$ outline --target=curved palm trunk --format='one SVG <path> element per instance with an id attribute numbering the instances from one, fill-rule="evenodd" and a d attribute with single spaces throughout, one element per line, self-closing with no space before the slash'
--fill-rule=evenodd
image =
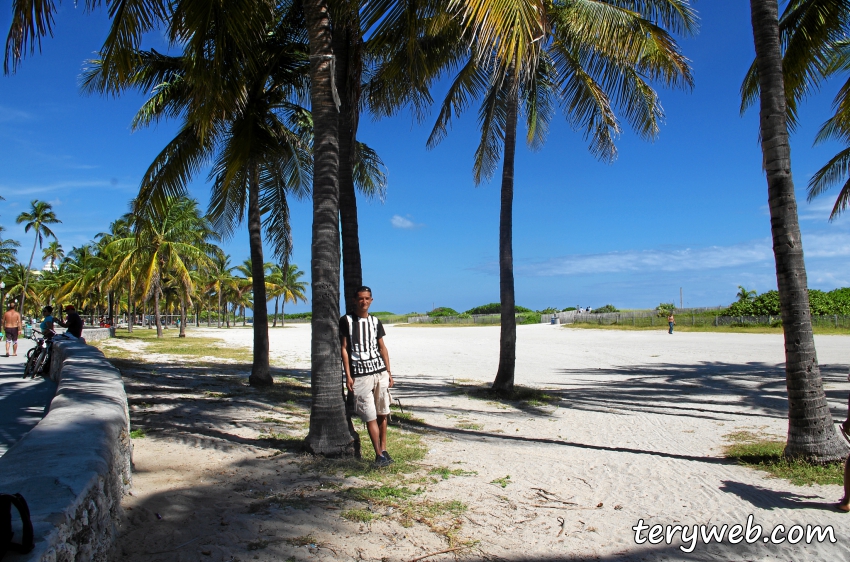
<path id="1" fill-rule="evenodd" d="M 135 309 L 133 300 L 132 289 L 132 282 L 130 282 L 128 286 L 128 318 L 129 316 L 128 325 L 128 333 L 133 333 L 133 326 L 135 319 Z"/>
<path id="2" fill-rule="evenodd" d="M 28 281 L 30 274 L 31 266 L 34 258 L 34 254 L 37 246 L 38 240 L 38 235 L 39 227 L 40 226 L 36 225 L 35 230 L 36 234 L 36 238 L 28 265 L 25 273 L 23 290 L 19 311 L 23 319 L 25 315 L 25 300 L 27 291 Z"/>
<path id="3" fill-rule="evenodd" d="M 218 294 L 218 298 L 217 321 L 217 328 L 221 329 L 222 325 L 221 317 L 222 315 L 222 304 L 221 289 L 219 289 Z"/>
<path id="4" fill-rule="evenodd" d="M 249 188 L 248 225 L 252 271 L 253 309 L 253 356 L 252 371 L 248 382 L 253 386 L 268 386 L 273 384 L 273 379 L 270 373 L 269 358 L 269 341 L 264 264 L 262 242 L 261 217 L 259 202 L 259 170 L 255 164 L 250 173 Z M 243 327 L 245 324 L 245 315 L 243 306 Z"/>
<path id="5" fill-rule="evenodd" d="M 157 336 L 157 338 L 163 338 L 163 332 L 160 313 L 160 294 L 158 289 L 154 289 L 154 314 Z"/>
<path id="6" fill-rule="evenodd" d="M 786 382 L 788 393 L 789 419 L 787 443 L 784 453 L 786 457 L 801 457 L 820 462 L 838 460 L 847 455 L 845 444 L 838 438 L 824 393 L 812 332 L 806 273 L 792 176 L 779 33 L 777 0 L 751 0 L 751 13 L 760 88 L 760 126 L 764 166 L 767 177 L 771 227 L 785 343 L 786 369 Z"/>
<path id="7" fill-rule="evenodd" d="M 334 29 L 333 50 L 336 60 L 336 82 L 341 103 L 338 119 L 339 133 L 339 207 L 341 230 L 344 291 L 344 298 L 346 313 L 353 313 L 355 309 L 356 291 L 363 284 L 356 197 L 353 176 L 353 153 L 359 118 L 358 109 L 361 73 L 359 48 L 353 43 L 358 39 L 351 26 L 341 26 Z"/>
<path id="8" fill-rule="evenodd" d="M 339 310 L 339 266 L 340 262 L 339 199 L 338 171 L 339 167 L 338 114 L 333 98 L 331 76 L 333 55 L 331 47 L 331 31 L 326 0 L 303 0 L 310 47 L 311 104 L 314 123 L 313 217 L 311 253 L 311 287 L 313 306 L 311 352 L 311 380 L 312 400 L 309 432 L 304 442 L 309 452 L 330 456 L 349 455 L 355 453 L 348 430 L 341 386 L 341 365 L 338 330 Z"/>
<path id="9" fill-rule="evenodd" d="M 492 386 L 494 390 L 509 392 L 513 390 L 516 358 L 516 326 L 512 244 L 512 213 L 514 182 L 514 166 L 516 142 L 518 92 L 513 92 L 508 103 L 506 123 L 506 129 L 501 196 L 499 248 L 500 282 L 500 310 L 501 316 L 499 365 L 496 377 Z"/>
<path id="10" fill-rule="evenodd" d="M 280 300 L 279 296 L 275 298 L 275 306 L 273 320 L 273 327 L 276 327 L 279 305 L 279 300 Z"/>

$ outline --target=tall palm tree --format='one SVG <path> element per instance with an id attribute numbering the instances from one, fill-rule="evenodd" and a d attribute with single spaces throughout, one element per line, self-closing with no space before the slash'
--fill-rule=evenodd
<path id="1" fill-rule="evenodd" d="M 310 47 L 311 110 L 314 124 L 313 163 L 313 213 L 311 255 L 312 303 L 311 378 L 312 402 L 309 432 L 305 440 L 306 447 L 315 454 L 334 456 L 354 453 L 354 440 L 349 432 L 342 392 L 338 326 L 340 294 L 339 189 L 339 135 L 338 108 L 332 83 L 334 54 L 331 47 L 332 33 L 327 0 L 303 0 L 303 6 Z"/>
<path id="2" fill-rule="evenodd" d="M 58 240 L 54 240 L 49 243 L 42 253 L 42 259 L 49 262 L 48 269 L 53 270 L 57 261 L 61 261 L 65 256 L 64 250 Z"/>
<path id="3" fill-rule="evenodd" d="M 812 331 L 807 282 L 792 174 L 787 118 L 786 91 L 784 80 L 777 0 L 750 0 L 759 87 L 760 113 L 760 134 L 764 168 L 767 176 L 769 205 L 780 305 L 785 341 L 786 372 L 789 412 L 788 436 L 784 456 L 813 459 L 820 462 L 837 460 L 846 456 L 846 448 L 836 433 L 823 388 Z"/>
<path id="4" fill-rule="evenodd" d="M 308 191 L 310 175 L 310 154 L 303 130 L 305 111 L 294 102 L 306 92 L 307 78 L 304 38 L 297 11 L 284 2 L 277 13 L 268 13 L 261 34 L 243 50 L 236 49 L 222 30 L 217 18 L 233 18 L 224 11 L 199 26 L 194 20 L 179 24 L 191 30 L 193 40 L 181 44 L 183 54 L 172 58 L 153 51 L 136 51 L 138 65 L 124 82 L 97 60 L 83 82 L 87 88 L 105 93 L 128 88 L 154 91 L 137 116 L 134 127 L 146 126 L 163 118 L 180 115 L 183 121 L 181 130 L 152 163 L 143 180 L 137 200 L 137 208 L 185 193 L 187 186 L 203 161 L 212 160 L 212 195 L 208 214 L 219 232 L 229 237 L 247 214 L 251 262 L 255 267 L 252 291 L 258 302 L 265 302 L 263 226 L 278 258 L 282 259 L 292 250 L 286 193 L 302 196 Z M 268 320 L 264 307 L 254 311 L 254 357 L 250 379 L 251 385 L 272 385 L 268 355 Z M 226 67 L 211 65 L 210 57 L 223 56 L 221 50 L 229 53 Z M 174 18 L 187 17 L 179 9 Z M 207 49 L 207 44 L 216 44 L 216 50 Z"/>
<path id="5" fill-rule="evenodd" d="M 25 232 L 33 231 L 35 235 L 34 243 L 29 262 L 27 268 L 21 300 L 20 309 L 21 315 L 25 314 L 25 298 L 27 294 L 27 287 L 29 279 L 29 273 L 31 269 L 35 253 L 36 247 L 42 247 L 44 236 L 57 238 L 48 225 L 61 223 L 53 211 L 50 203 L 37 200 L 32 200 L 30 211 L 22 212 L 16 219 L 17 224 L 25 223 Z"/>
<path id="6" fill-rule="evenodd" d="M 215 295 L 217 299 L 217 327 L 222 328 L 222 314 L 223 296 L 225 292 L 232 288 L 235 283 L 233 273 L 234 267 L 230 263 L 230 257 L 220 250 L 212 255 L 212 262 L 207 271 L 206 279 L 209 284 L 209 288 Z"/>
<path id="7" fill-rule="evenodd" d="M 463 111 L 474 99 L 482 99 L 479 117 L 482 138 L 475 153 L 473 173 L 476 184 L 493 176 L 503 152 L 499 240 L 501 324 L 499 367 L 492 388 L 501 391 L 513 390 L 516 358 L 516 329 L 512 242 L 512 216 L 516 130 L 521 112 L 526 117 L 527 142 L 532 149 L 542 146 L 556 105 L 560 102 L 571 125 L 583 131 L 595 156 L 611 162 L 616 156 L 614 140 L 620 132 L 616 108 L 641 137 L 652 140 L 658 133 L 663 112 L 651 82 L 688 87 L 692 86 L 691 70 L 670 33 L 694 33 L 697 18 L 686 1 L 670 0 L 631 2 L 627 8 L 612 0 L 577 0 L 573 2 L 540 5 L 538 10 L 529 10 L 532 5 L 524 0 L 496 4 L 487 0 L 471 0 L 462 6 L 468 33 L 476 38 L 450 87 L 427 145 L 432 148 L 444 138 L 454 116 Z M 481 41 L 481 36 L 491 38 L 493 42 Z"/>

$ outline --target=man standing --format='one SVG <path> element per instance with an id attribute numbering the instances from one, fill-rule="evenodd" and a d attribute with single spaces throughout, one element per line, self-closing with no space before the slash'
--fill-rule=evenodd
<path id="1" fill-rule="evenodd" d="M 343 316 L 340 321 L 341 354 L 349 392 L 353 392 L 355 400 L 355 411 L 366 424 L 376 455 L 375 463 L 377 467 L 389 466 L 393 461 L 387 450 L 387 423 L 390 412 L 390 396 L 388 390 L 394 383 L 391 373 L 388 351 L 383 341 L 385 331 L 379 319 L 367 313 L 373 301 L 371 289 L 362 285 L 356 292 L 356 314 Z"/>
<path id="2" fill-rule="evenodd" d="M 16 310 L 16 303 L 10 302 L 7 310 L 3 317 L 3 326 L 6 336 L 6 352 L 5 357 L 9 357 L 9 351 L 10 343 L 12 344 L 13 356 L 17 356 L 17 349 L 18 345 L 17 341 L 22 325 L 22 320 L 21 316 Z"/>
<path id="3" fill-rule="evenodd" d="M 673 312 L 671 311 L 668 316 L 667 320 L 669 328 L 668 334 L 673 334 L 674 327 L 675 325 L 675 321 Z"/>

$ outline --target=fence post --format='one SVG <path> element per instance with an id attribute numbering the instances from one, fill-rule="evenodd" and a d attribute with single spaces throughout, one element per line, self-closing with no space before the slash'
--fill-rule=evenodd
<path id="1" fill-rule="evenodd" d="M 695 314 L 692 314 L 692 326 L 695 326 Z"/>
<path id="2" fill-rule="evenodd" d="M 654 317 L 651 315 L 650 314 L 651 326 L 654 326 Z"/>
<path id="3" fill-rule="evenodd" d="M 838 316 L 836 315 L 834 315 L 835 327 L 838 328 Z"/>
<path id="4" fill-rule="evenodd" d="M 719 326 L 719 315 L 715 315 L 715 327 Z"/>

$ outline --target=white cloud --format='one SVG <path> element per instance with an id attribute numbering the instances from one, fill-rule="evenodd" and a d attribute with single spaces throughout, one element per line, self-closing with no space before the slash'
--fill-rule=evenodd
<path id="1" fill-rule="evenodd" d="M 414 223 L 413 221 L 407 218 L 403 217 L 399 215 L 394 215 L 390 221 L 394 228 L 403 229 L 415 229 L 421 227 L 422 225 Z"/>
<path id="2" fill-rule="evenodd" d="M 115 184 L 110 181 L 98 180 L 93 181 L 62 181 L 37 185 L 14 185 L 0 184 L 0 194 L 8 199 L 15 196 L 22 195 L 33 195 L 58 191 L 67 190 L 71 191 L 95 188 L 115 189 L 116 188 L 124 189 L 126 187 Z M 129 185 L 126 188 L 131 189 Z"/>
<path id="3" fill-rule="evenodd" d="M 701 248 L 635 250 L 600 254 L 570 255 L 551 258 L 541 262 L 522 265 L 516 268 L 519 273 L 529 276 L 565 276 L 603 273 L 646 272 L 658 271 L 667 272 L 717 269 L 771 262 L 774 258 L 770 239 L 759 239 L 728 246 L 713 246 Z M 805 258 L 833 258 L 850 256 L 850 233 L 836 230 L 822 230 L 803 234 Z"/>
<path id="4" fill-rule="evenodd" d="M 0 122 L 17 122 L 30 120 L 33 116 L 29 113 L 4 106 L 0 106 Z"/>

